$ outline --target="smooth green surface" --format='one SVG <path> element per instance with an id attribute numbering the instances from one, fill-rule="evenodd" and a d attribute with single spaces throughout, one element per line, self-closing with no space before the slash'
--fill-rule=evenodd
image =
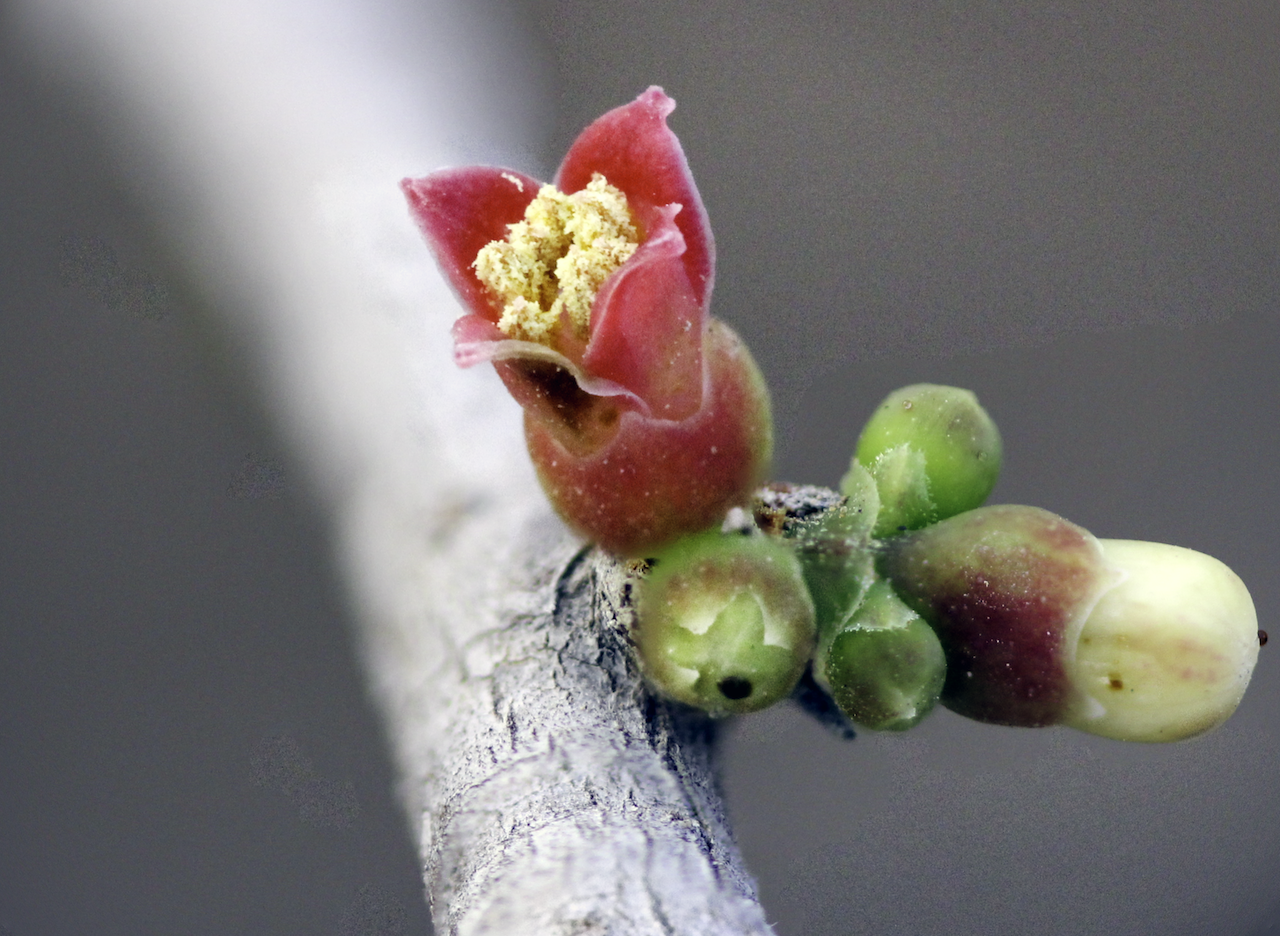
<path id="1" fill-rule="evenodd" d="M 854 460 L 874 477 L 882 504 L 875 532 L 882 537 L 924 526 L 982 505 L 998 479 L 1002 458 L 1002 443 L 996 426 L 970 390 L 937 385 L 917 384 L 894 391 L 880 404 L 860 435 Z"/>

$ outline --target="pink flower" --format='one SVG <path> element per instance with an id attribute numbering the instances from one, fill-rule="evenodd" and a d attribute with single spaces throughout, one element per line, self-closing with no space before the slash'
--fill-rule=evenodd
<path id="1" fill-rule="evenodd" d="M 772 450 L 768 392 L 746 348 L 732 331 L 707 313 L 714 277 L 714 245 L 708 221 L 678 140 L 665 123 L 675 104 L 654 86 L 631 103 L 599 117 L 574 143 L 557 173 L 554 190 L 520 173 L 491 167 L 447 169 L 402 184 L 413 214 L 442 269 L 468 311 L 454 326 L 455 361 L 465 367 L 490 360 L 526 415 L 526 437 L 538 474 L 552 503 L 570 525 L 615 553 L 638 554 L 719 522 L 727 508 L 744 501 L 764 476 Z"/>

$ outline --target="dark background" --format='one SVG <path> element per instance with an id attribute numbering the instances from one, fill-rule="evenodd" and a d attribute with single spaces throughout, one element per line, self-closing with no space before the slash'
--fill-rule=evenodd
<path id="1" fill-rule="evenodd" d="M 1004 432 L 1007 468 L 993 500 L 1044 505 L 1104 536 L 1176 542 L 1223 558 L 1251 587 L 1262 625 L 1279 631 L 1280 411 L 1280 8 L 1273 3 L 872 3 L 815 2 L 603 3 L 539 2 L 495 9 L 543 54 L 557 121 L 538 160 L 545 175 L 588 121 L 657 82 L 680 102 L 673 117 L 713 221 L 720 256 L 714 311 L 742 331 L 776 389 L 779 478 L 835 484 L 863 419 L 894 386 L 924 380 L 974 388 Z M 149 214 L 146 181 L 117 168 L 101 133 L 112 120 L 36 66 L 10 29 L 0 43 L 0 932 L 5 935 L 427 932 L 411 836 L 395 804 L 377 717 L 365 699 L 322 521 L 262 414 L 240 362 Z M 785 706 L 727 730 L 724 781 L 740 841 L 782 936 L 864 933 L 1264 933 L 1280 931 L 1279 680 L 1270 650 L 1237 716 L 1210 737 L 1170 747 L 1128 746 L 1061 730 L 1024 731 L 971 724 L 942 711 L 906 736 L 841 742 Z"/>

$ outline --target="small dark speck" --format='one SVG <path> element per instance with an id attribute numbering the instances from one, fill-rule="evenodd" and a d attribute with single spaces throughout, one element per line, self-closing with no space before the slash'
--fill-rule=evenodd
<path id="1" fill-rule="evenodd" d="M 742 677 L 734 676 L 728 676 L 718 681 L 717 688 L 726 698 L 734 701 L 744 699 L 751 695 L 753 687 L 750 681 Z"/>
<path id="2" fill-rule="evenodd" d="M 1123 681 L 1117 677 L 1111 677 L 1109 681 L 1109 687 L 1113 690 L 1118 691 L 1124 689 Z"/>
<path id="3" fill-rule="evenodd" d="M 1267 632 L 1265 630 L 1259 629 L 1258 632 L 1258 640 L 1260 646 L 1265 646 L 1269 640 Z"/>

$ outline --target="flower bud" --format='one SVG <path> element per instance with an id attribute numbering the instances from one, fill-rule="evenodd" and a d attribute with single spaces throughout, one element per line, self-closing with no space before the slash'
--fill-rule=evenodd
<path id="1" fill-rule="evenodd" d="M 803 673 L 816 643 L 813 607 L 797 561 L 788 548 L 762 536 L 725 535 L 713 532 L 687 537 L 657 555 L 653 570 L 638 590 L 634 638 L 642 668 L 650 683 L 665 696 L 719 715 L 760 710 L 789 695 Z"/>
<path id="2" fill-rule="evenodd" d="M 960 714 L 980 721 L 1019 726 L 1045 726 L 1059 722 L 1072 696 L 1065 664 L 1087 612 L 1115 579 L 1095 538 L 1082 528 L 1039 508 L 1004 505 L 977 509 L 888 541 L 876 565 L 905 601 L 934 626 L 946 654 L 948 668 L 942 703 Z"/>
<path id="3" fill-rule="evenodd" d="M 1087 732 L 1121 740 L 1170 741 L 1198 735 L 1224 722 L 1235 711 L 1249 682 L 1259 649 L 1256 612 L 1245 585 L 1226 565 L 1208 555 L 1171 545 L 1121 540 L 1099 540 L 1105 560 L 1125 577 L 1102 595 L 1084 623 L 1074 652 L 1065 668 L 1077 695 L 1063 722 Z"/>
<path id="4" fill-rule="evenodd" d="M 887 542 L 876 566 L 905 600 L 936 628 L 948 661 L 942 703 L 962 715 L 986 722 L 1026 726 L 1063 724 L 1113 738 L 1144 741 L 1175 740 L 1201 733 L 1223 722 L 1237 707 L 1257 657 L 1257 622 L 1251 599 L 1240 580 L 1216 559 L 1178 547 L 1126 541 L 1100 541 L 1076 525 L 1039 508 L 1006 505 L 981 508 Z"/>
<path id="5" fill-rule="evenodd" d="M 939 638 L 925 621 L 902 602 L 886 582 L 874 582 L 856 611 L 833 633 L 823 635 L 815 661 L 815 676 L 849 719 L 872 730 L 904 730 L 917 724 L 930 712 L 938 700 L 947 668 Z"/>
<path id="6" fill-rule="evenodd" d="M 882 537 L 925 526 L 979 506 L 991 492 L 998 478 L 1002 457 L 1002 442 L 994 423 L 969 390 L 920 383 L 891 392 L 870 419 L 860 436 L 854 461 L 870 471 L 878 486 L 881 508 L 875 534 Z"/>

